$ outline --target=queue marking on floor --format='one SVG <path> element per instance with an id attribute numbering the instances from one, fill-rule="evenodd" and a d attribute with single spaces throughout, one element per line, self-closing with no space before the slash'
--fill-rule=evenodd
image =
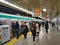
<path id="1" fill-rule="evenodd" d="M 20 40 L 24 39 L 24 35 L 22 35 L 18 38 L 20 39 L 16 39 L 16 37 L 11 40 L 11 41 L 6 44 L 7 45 L 14 45 L 14 43 L 18 42 Z M 28 35 L 33 33 L 30 32 L 27 33 Z"/>

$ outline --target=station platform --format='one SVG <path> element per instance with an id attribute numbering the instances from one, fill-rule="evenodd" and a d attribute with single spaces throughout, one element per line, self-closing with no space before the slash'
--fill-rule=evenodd
<path id="1" fill-rule="evenodd" d="M 17 39 L 15 38 L 13 39 L 9 42 L 6 44 L 3 45 L 60 45 L 60 32 L 58 31 L 56 31 L 58 30 L 54 28 L 56 27 L 52 27 L 50 26 L 48 33 L 47 35 L 45 31 L 45 30 L 41 25 L 41 28 L 39 36 L 36 36 L 36 40 L 34 41 L 33 42 L 32 37 L 25 39 L 24 39 L 23 35 L 19 37 L 21 38 Z"/>

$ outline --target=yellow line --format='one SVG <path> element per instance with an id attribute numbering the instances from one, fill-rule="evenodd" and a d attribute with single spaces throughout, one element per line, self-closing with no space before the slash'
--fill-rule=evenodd
<path id="1" fill-rule="evenodd" d="M 12 45 L 18 41 L 22 39 L 24 39 L 24 35 L 22 35 L 18 38 L 20 39 L 13 38 L 15 39 L 13 39 L 9 42 L 5 45 Z M 29 35 L 33 33 L 29 32 L 27 34 Z"/>
<path id="2" fill-rule="evenodd" d="M 15 39 L 13 39 L 5 45 L 12 45 L 18 41 L 24 38 L 24 35 L 22 35 L 18 38 L 20 39 L 13 38 Z"/>

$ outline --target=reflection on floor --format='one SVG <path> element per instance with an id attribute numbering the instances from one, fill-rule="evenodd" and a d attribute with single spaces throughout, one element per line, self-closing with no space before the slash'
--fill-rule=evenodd
<path id="1" fill-rule="evenodd" d="M 41 28 L 40 33 L 38 37 L 36 37 L 36 41 L 34 41 L 33 42 L 32 37 L 28 37 L 27 39 L 20 40 L 13 44 L 14 45 L 60 45 L 60 32 L 58 31 L 54 28 L 54 30 L 51 26 L 49 29 L 49 33 L 47 35 L 44 28 L 43 29 L 41 25 Z"/>
<path id="2" fill-rule="evenodd" d="M 53 28 L 51 26 L 49 27 L 49 31 L 47 35 L 45 30 L 44 27 L 42 28 L 42 25 L 40 30 L 40 33 L 38 37 L 36 37 L 36 41 L 34 41 L 32 40 L 32 36 L 30 35 L 27 36 L 27 39 L 24 39 L 22 35 L 19 40 L 18 40 L 15 38 L 13 40 L 11 40 L 12 41 L 7 43 L 6 45 L 60 45 L 60 32 L 58 31 L 55 28 Z M 13 42 L 11 43 L 11 42 Z"/>

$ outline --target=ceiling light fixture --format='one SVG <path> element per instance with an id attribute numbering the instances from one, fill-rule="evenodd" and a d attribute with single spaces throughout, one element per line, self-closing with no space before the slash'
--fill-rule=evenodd
<path id="1" fill-rule="evenodd" d="M 44 12 L 46 12 L 46 9 L 43 9 Z"/>

